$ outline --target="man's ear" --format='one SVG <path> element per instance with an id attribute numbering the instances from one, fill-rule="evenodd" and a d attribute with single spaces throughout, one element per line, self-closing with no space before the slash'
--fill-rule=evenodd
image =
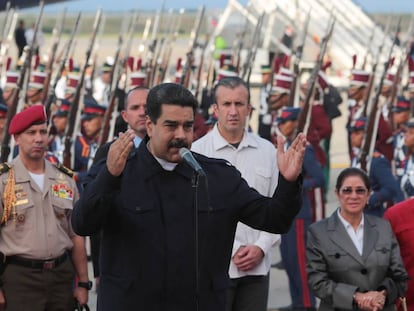
<path id="1" fill-rule="evenodd" d="M 213 108 L 213 112 L 216 114 L 217 114 L 218 108 L 218 104 L 216 103 L 214 103 L 212 104 Z"/>
<path id="2" fill-rule="evenodd" d="M 146 124 L 147 133 L 148 137 L 150 137 L 151 139 L 152 135 L 153 125 L 154 125 L 148 116 L 147 115 Z"/>

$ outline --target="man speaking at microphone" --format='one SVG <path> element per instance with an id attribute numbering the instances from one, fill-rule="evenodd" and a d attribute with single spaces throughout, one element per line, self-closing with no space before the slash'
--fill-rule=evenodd
<path id="1" fill-rule="evenodd" d="M 115 310 L 178 311 L 224 311 L 229 283 L 228 272 L 236 226 L 239 221 L 257 229 L 277 233 L 286 233 L 301 205 L 301 170 L 306 141 L 301 133 L 287 151 L 283 151 L 283 140 L 279 139 L 278 157 L 279 176 L 278 185 L 272 198 L 265 197 L 249 187 L 236 168 L 223 160 L 208 158 L 196 153 L 192 153 L 205 174 L 196 173 L 180 155 L 180 148 L 191 148 L 194 119 L 197 103 L 190 91 L 178 84 L 166 83 L 151 88 L 147 98 L 147 136 L 131 156 L 134 136 L 131 130 L 120 134 L 119 139 L 112 144 L 109 151 L 106 166 L 87 185 L 72 214 L 73 229 L 80 235 L 90 235 L 102 229 L 100 268 L 101 274 L 98 301 L 98 311 Z M 194 182 L 195 178 L 199 181 L 196 192 Z M 197 217 L 193 216 L 197 206 Z"/>

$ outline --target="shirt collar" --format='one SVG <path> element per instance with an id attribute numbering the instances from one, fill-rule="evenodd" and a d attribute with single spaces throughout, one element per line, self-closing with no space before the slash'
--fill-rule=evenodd
<path id="1" fill-rule="evenodd" d="M 235 148 L 230 144 L 227 141 L 220 133 L 218 129 L 218 124 L 216 123 L 212 131 L 214 149 L 217 151 L 224 148 L 229 147 Z M 245 131 L 244 129 L 243 137 L 239 145 L 238 149 L 247 148 L 258 148 L 258 144 L 256 140 L 254 139 L 254 135 L 249 135 L 249 134 L 246 129 Z"/>
<path id="2" fill-rule="evenodd" d="M 135 135 L 133 142 L 134 140 L 134 145 L 136 149 L 138 147 L 142 140 L 140 137 Z"/>
<path id="3" fill-rule="evenodd" d="M 343 224 L 345 227 L 346 228 L 351 227 L 351 224 L 344 218 L 343 217 L 340 213 L 340 208 L 338 208 L 337 213 L 340 220 Z M 364 223 L 364 215 L 362 212 L 362 217 L 360 222 L 358 226 L 358 228 L 359 228 L 363 227 Z"/>

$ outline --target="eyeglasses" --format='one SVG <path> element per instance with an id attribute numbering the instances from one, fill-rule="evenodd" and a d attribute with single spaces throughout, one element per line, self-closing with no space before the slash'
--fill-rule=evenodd
<path id="1" fill-rule="evenodd" d="M 359 187 L 354 189 L 351 187 L 345 187 L 341 189 L 340 188 L 340 192 L 344 195 L 348 195 L 352 194 L 353 190 L 357 195 L 364 195 L 369 191 L 365 188 Z"/>

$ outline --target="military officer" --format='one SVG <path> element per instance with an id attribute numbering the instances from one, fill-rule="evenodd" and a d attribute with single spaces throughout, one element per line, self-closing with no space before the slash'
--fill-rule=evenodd
<path id="1" fill-rule="evenodd" d="M 73 207 L 78 197 L 76 185 L 66 168 L 53 165 L 44 159 L 48 141 L 46 120 L 46 114 L 43 106 L 35 105 L 15 115 L 10 123 L 9 134 L 13 135 L 20 152 L 12 162 L 3 164 L 0 169 L 0 194 L 3 199 L 0 206 L 1 219 L 0 251 L 2 269 L 0 297 L 0 306 L 12 311 L 33 310 L 37 311 L 54 310 L 72 310 L 74 295 L 81 305 L 87 303 L 89 284 L 84 239 L 73 232 L 70 220 Z M 79 283 L 73 292 L 75 274 Z"/>

